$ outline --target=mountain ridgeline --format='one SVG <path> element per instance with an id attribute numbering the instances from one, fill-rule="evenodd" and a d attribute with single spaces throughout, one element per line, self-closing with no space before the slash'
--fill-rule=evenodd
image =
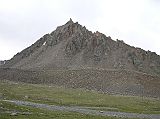
<path id="1" fill-rule="evenodd" d="M 68 69 L 91 68 L 114 69 L 119 69 L 132 70 L 147 73 L 154 75 L 160 75 L 160 56 L 153 52 L 143 50 L 139 48 L 132 47 L 126 44 L 120 40 L 115 41 L 101 33 L 97 31 L 97 32 L 93 33 L 85 28 L 86 27 L 79 24 L 77 22 L 75 23 L 70 19 L 66 24 L 61 26 L 57 27 L 55 31 L 45 35 L 36 42 L 29 47 L 25 49 L 21 52 L 17 54 L 10 60 L 6 62 L 5 67 L 15 68 L 20 69 L 45 70 L 50 69 Z"/>

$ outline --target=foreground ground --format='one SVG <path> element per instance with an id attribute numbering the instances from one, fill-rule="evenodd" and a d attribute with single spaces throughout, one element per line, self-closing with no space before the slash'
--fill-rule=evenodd
<path id="1" fill-rule="evenodd" d="M 72 112 L 56 111 L 52 111 L 43 109 L 39 109 L 31 107 L 23 106 L 18 106 L 12 103 L 4 101 L 2 100 L 16 100 L 29 101 L 39 103 L 62 106 L 82 106 L 89 107 L 89 109 L 102 111 L 127 112 L 133 113 L 154 114 L 160 114 L 160 100 L 158 99 L 140 97 L 120 96 L 116 96 L 104 94 L 101 94 L 97 92 L 93 91 L 87 91 L 83 89 L 67 89 L 62 87 L 58 87 L 51 85 L 42 85 L 18 83 L 2 81 L 0 83 L 0 96 L 1 100 L 0 105 L 1 115 L 0 113 L 0 118 L 4 119 L 11 118 L 21 118 L 19 119 L 28 118 L 33 119 L 39 118 L 48 119 L 53 118 L 70 119 L 74 118 L 75 119 L 89 119 L 93 118 L 98 119 L 113 119 L 116 117 L 106 117 L 89 115 Z M 17 116 L 14 116 L 14 112 L 18 112 Z"/>
<path id="2" fill-rule="evenodd" d="M 118 119 L 114 117 L 109 117 L 95 116 L 83 114 L 76 113 L 74 112 L 51 111 L 50 110 L 34 108 L 25 106 L 18 106 L 14 104 L 3 101 L 0 101 L 0 108 L 1 106 L 0 113 L 0 119 Z"/>

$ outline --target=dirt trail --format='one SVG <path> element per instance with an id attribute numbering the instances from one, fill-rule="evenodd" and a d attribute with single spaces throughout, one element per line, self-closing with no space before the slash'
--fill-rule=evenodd
<path id="1" fill-rule="evenodd" d="M 105 111 L 101 111 L 89 109 L 85 108 L 87 107 L 77 106 L 59 106 L 51 105 L 36 103 L 26 101 L 10 100 L 3 100 L 5 101 L 13 103 L 17 105 L 24 106 L 28 106 L 37 108 L 41 108 L 50 110 L 65 111 L 76 112 L 80 113 L 93 115 L 108 116 L 120 117 L 124 118 L 122 117 L 129 118 L 139 118 L 144 119 L 142 118 L 149 119 L 160 119 L 160 114 L 145 114 L 131 113 L 121 112 Z"/>

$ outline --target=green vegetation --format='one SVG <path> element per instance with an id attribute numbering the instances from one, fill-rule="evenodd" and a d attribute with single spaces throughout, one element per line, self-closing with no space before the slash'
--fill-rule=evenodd
<path id="1" fill-rule="evenodd" d="M 97 92 L 93 91 L 87 91 L 83 89 L 67 89 L 63 87 L 58 87 L 54 86 L 30 84 L 7 82 L 1 82 L 0 85 L 0 97 L 4 99 L 18 100 L 22 100 L 35 102 L 42 103 L 58 105 L 66 105 L 70 106 L 72 105 L 89 107 L 93 109 L 102 110 L 117 111 L 128 112 L 143 113 L 156 114 L 160 114 L 160 100 L 158 99 L 140 97 L 128 96 L 116 96 L 104 94 L 101 94 Z"/>
<path id="2" fill-rule="evenodd" d="M 67 112 L 53 111 L 42 109 L 32 108 L 24 106 L 17 106 L 13 104 L 7 102 L 1 101 L 0 102 L 0 119 L 53 119 L 51 118 L 56 119 L 118 119 L 120 118 L 110 117 L 95 116 L 89 115 L 81 114 L 73 112 Z M 15 111 L 17 112 L 16 115 L 11 115 L 13 111 L 14 113 Z"/>

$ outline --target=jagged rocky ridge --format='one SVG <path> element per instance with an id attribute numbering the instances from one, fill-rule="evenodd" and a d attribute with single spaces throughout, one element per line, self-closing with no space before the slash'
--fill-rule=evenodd
<path id="1" fill-rule="evenodd" d="M 6 63 L 5 67 L 24 69 L 40 70 L 43 69 L 70 69 L 87 68 L 96 67 L 94 68 L 113 69 L 120 69 L 133 70 L 147 73 L 156 75 L 160 75 L 160 57 L 155 53 L 149 51 L 145 51 L 139 48 L 132 47 L 126 44 L 120 40 L 115 41 L 110 38 L 112 37 L 107 37 L 103 34 L 97 31 L 98 32 L 93 33 L 82 26 L 77 22 L 75 23 L 70 19 L 65 25 L 59 26 L 56 30 L 49 34 L 45 35 L 32 45 L 21 52 L 17 54 L 10 60 Z"/>

